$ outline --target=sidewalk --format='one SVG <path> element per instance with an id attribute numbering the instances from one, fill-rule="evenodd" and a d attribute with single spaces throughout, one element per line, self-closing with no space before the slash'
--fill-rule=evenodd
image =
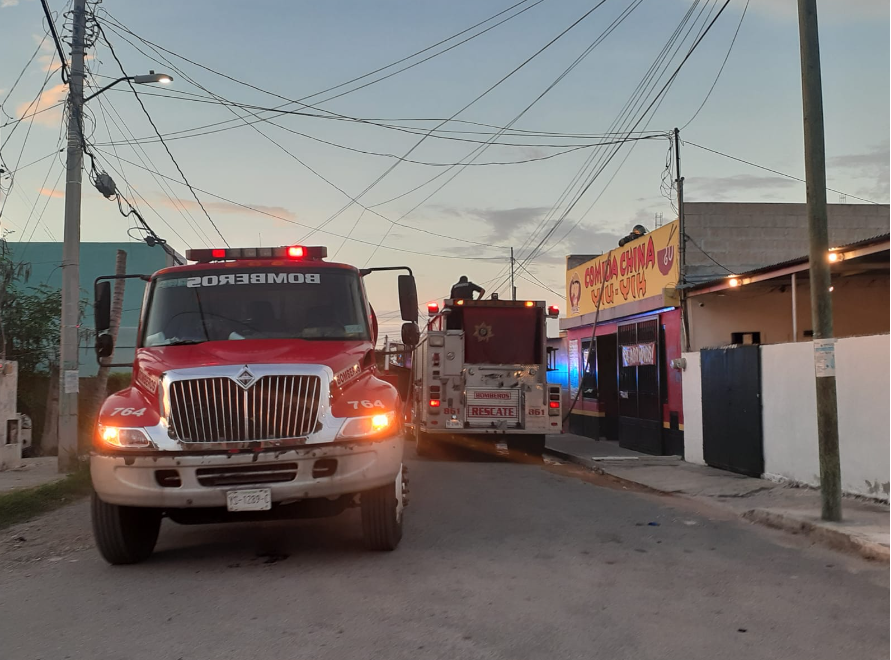
<path id="1" fill-rule="evenodd" d="M 56 457 L 40 457 L 36 458 L 24 458 L 19 461 L 19 465 L 10 469 L 0 471 L 0 495 L 16 490 L 38 486 L 64 479 L 67 475 L 59 473 L 57 468 L 58 462 Z"/>
<path id="2" fill-rule="evenodd" d="M 855 552 L 868 559 L 889 562 L 889 505 L 845 497 L 843 504 L 844 520 L 840 523 L 828 523 L 820 519 L 821 504 L 819 490 L 793 487 L 705 466 L 685 462 L 678 457 L 650 456 L 619 447 L 617 442 L 596 440 L 571 434 L 547 436 L 547 453 L 555 458 L 580 465 L 597 472 L 640 485 L 659 492 L 690 498 L 723 508 L 747 520 L 787 531 L 806 534 L 816 541 L 837 549 Z"/>

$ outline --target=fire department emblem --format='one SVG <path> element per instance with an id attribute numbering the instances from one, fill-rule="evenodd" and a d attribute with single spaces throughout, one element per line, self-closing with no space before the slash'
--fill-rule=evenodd
<path id="1" fill-rule="evenodd" d="M 484 322 L 475 326 L 474 333 L 474 337 L 480 342 L 488 342 L 494 335 L 492 326 L 489 325 Z"/>
<path id="2" fill-rule="evenodd" d="M 245 390 L 249 389 L 257 380 L 256 376 L 251 371 L 246 364 L 236 377 L 235 381 Z"/>

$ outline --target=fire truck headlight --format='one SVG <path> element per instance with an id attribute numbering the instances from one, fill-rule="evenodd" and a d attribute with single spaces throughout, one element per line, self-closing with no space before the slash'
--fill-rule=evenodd
<path id="1" fill-rule="evenodd" d="M 338 439 L 356 439 L 387 435 L 395 431 L 396 425 L 396 416 L 394 412 L 388 412 L 369 416 L 350 418 L 345 421 L 338 435 Z"/>
<path id="2" fill-rule="evenodd" d="M 111 426 L 100 425 L 97 430 L 97 440 L 100 447 L 111 448 L 148 448 L 153 444 L 144 430 L 136 428 L 122 428 Z"/>

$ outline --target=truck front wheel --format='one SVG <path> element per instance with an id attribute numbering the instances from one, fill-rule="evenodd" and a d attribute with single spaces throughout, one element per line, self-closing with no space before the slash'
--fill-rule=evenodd
<path id="1" fill-rule="evenodd" d="M 404 473 L 401 469 L 393 484 L 387 485 L 362 493 L 360 500 L 364 544 L 367 549 L 378 551 L 391 551 L 396 549 L 402 537 L 403 531 L 404 487 Z"/>
<path id="2" fill-rule="evenodd" d="M 100 554 L 109 563 L 115 565 L 139 563 L 150 557 L 153 552 L 159 533 L 162 515 L 160 509 L 132 507 L 110 504 L 102 501 L 94 491 L 91 506 L 93 532 Z"/>

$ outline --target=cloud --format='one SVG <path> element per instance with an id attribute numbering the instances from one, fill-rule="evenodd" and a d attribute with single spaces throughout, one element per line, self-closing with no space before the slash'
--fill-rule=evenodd
<path id="1" fill-rule="evenodd" d="M 754 191 L 758 193 L 758 198 L 769 191 L 785 190 L 803 185 L 795 180 L 773 176 L 746 175 L 745 174 L 725 177 L 698 177 L 688 176 L 685 186 L 685 194 L 689 201 L 705 200 L 712 201 L 720 201 L 737 200 L 740 194 Z"/>
<path id="2" fill-rule="evenodd" d="M 244 205 L 275 217 L 271 219 L 279 226 L 289 226 L 294 222 L 300 222 L 298 216 L 286 207 L 246 203 Z M 157 193 L 155 197 L 158 205 L 173 209 L 184 209 L 193 214 L 202 213 L 198 204 L 194 199 L 170 198 Z M 256 215 L 252 210 L 236 204 L 222 201 L 201 201 L 209 213 L 234 214 L 245 214 Z"/>
<path id="3" fill-rule="evenodd" d="M 869 180 L 870 184 L 857 189 L 856 194 L 877 201 L 887 201 L 891 193 L 889 186 L 891 152 L 888 140 L 885 140 L 866 152 L 839 156 L 828 159 L 827 168 L 831 171 L 842 171 L 845 176 L 855 179 L 862 179 Z"/>
<path id="4" fill-rule="evenodd" d="M 68 86 L 62 83 L 43 91 L 40 95 L 36 103 L 28 102 L 24 102 L 16 107 L 16 116 L 20 117 L 43 110 L 60 102 L 65 99 L 68 91 Z M 60 107 L 55 109 L 43 112 L 33 115 L 34 124 L 57 128 L 62 118 L 62 111 Z M 28 121 L 32 121 L 29 117 Z"/>
<path id="5" fill-rule="evenodd" d="M 476 222 L 482 221 L 488 232 L 486 236 L 481 236 L 482 240 L 504 243 L 514 237 L 521 236 L 525 237 L 528 233 L 526 230 L 539 223 L 545 216 L 549 209 L 545 207 L 518 207 L 505 209 L 482 209 L 478 208 L 460 209 L 444 209 L 446 213 Z"/>
<path id="6" fill-rule="evenodd" d="M 0 0 L 0 8 L 4 8 L 9 7 L 16 6 L 19 4 L 19 0 Z"/>
<path id="7" fill-rule="evenodd" d="M 64 198 L 64 192 L 59 190 L 43 188 L 39 188 L 39 195 L 55 198 Z"/>

